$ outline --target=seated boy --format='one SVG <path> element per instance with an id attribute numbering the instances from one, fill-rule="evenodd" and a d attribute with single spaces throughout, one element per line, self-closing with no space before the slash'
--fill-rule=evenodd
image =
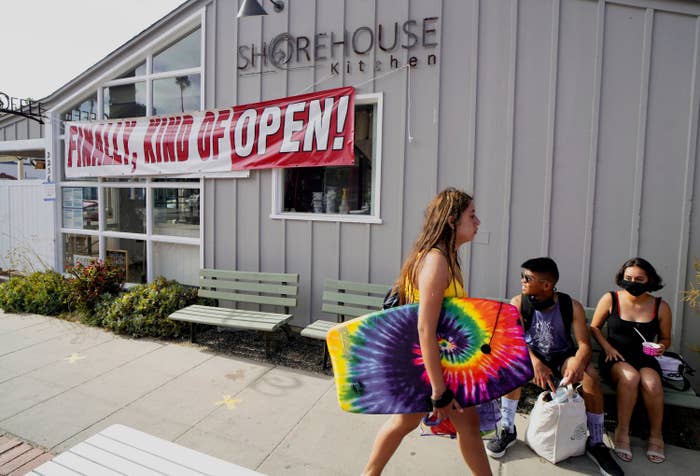
<path id="1" fill-rule="evenodd" d="M 519 309 L 534 370 L 534 383 L 544 389 L 555 391 L 558 382 L 575 384 L 582 382 L 584 399 L 587 412 L 589 436 L 586 446 L 586 453 L 596 464 L 603 475 L 620 475 L 624 474 L 603 442 L 603 395 L 598 374 L 590 362 L 591 356 L 590 338 L 582 305 L 565 294 L 556 291 L 556 284 L 559 278 L 558 266 L 551 258 L 543 257 L 528 260 L 522 264 L 521 281 L 522 294 L 513 297 L 510 302 Z M 517 435 L 514 420 L 521 389 L 519 388 L 501 398 L 502 419 L 499 437 L 489 442 L 486 451 L 491 457 L 500 458 L 515 443 Z M 576 345 L 570 336 L 572 328 L 576 341 Z"/>

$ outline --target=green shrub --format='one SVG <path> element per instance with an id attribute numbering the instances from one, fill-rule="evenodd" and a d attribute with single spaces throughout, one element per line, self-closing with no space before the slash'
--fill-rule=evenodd
<path id="1" fill-rule="evenodd" d="M 70 286 L 71 298 L 74 305 L 83 315 L 88 314 L 94 310 L 102 295 L 106 294 L 115 295 L 119 293 L 123 286 L 125 278 L 123 269 L 107 260 L 93 260 L 89 265 L 85 266 L 80 263 L 74 267 L 70 267 L 66 270 L 74 277 L 70 280 Z"/>
<path id="2" fill-rule="evenodd" d="M 158 277 L 151 283 L 136 286 L 126 291 L 116 298 L 110 305 L 106 305 L 97 310 L 96 314 L 103 327 L 121 334 L 127 334 L 138 337 L 148 336 L 155 337 L 179 337 L 188 329 L 188 325 L 168 319 L 168 315 L 177 310 L 197 302 L 197 290 L 183 286 L 175 281 L 169 281 L 162 277 Z"/>
<path id="3" fill-rule="evenodd" d="M 41 271 L 25 276 L 14 277 L 0 285 L 0 308 L 8 312 L 24 312 L 48 315 L 57 315 L 70 309 L 69 287 L 66 279 L 60 274 L 54 271 Z"/>

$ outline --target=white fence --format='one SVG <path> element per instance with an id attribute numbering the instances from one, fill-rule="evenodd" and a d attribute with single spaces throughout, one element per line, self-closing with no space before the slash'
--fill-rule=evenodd
<path id="1" fill-rule="evenodd" d="M 20 181 L 0 180 L 0 268 L 28 272 L 54 268 L 55 260 L 55 250 L 54 201 L 44 199 L 49 197 L 46 187 L 40 180 L 26 180 Z"/>

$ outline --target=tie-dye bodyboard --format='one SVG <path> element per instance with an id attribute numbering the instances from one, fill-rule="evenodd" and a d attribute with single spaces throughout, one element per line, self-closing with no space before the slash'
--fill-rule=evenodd
<path id="1" fill-rule="evenodd" d="M 349 412 L 373 414 L 394 414 L 426 412 L 432 410 L 429 401 L 431 389 L 421 354 L 417 328 L 418 304 L 411 304 L 368 314 L 337 325 L 328 332 L 327 341 L 334 372 L 338 399 L 342 409 Z M 528 382 L 534 375 L 520 323 L 518 310 L 512 305 L 493 300 L 473 298 L 446 298 L 443 304 L 437 328 L 437 335 L 445 381 L 463 407 L 471 406 L 497 398 Z"/>

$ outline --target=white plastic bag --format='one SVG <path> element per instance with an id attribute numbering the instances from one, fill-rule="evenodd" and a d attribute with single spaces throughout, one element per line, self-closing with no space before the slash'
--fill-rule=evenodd
<path id="1" fill-rule="evenodd" d="M 525 437 L 525 441 L 535 453 L 555 464 L 570 457 L 584 454 L 587 435 L 587 419 L 583 398 L 574 390 L 573 386 L 568 385 L 566 394 L 559 401 L 551 400 L 549 391 L 541 392 L 531 412 Z"/>

